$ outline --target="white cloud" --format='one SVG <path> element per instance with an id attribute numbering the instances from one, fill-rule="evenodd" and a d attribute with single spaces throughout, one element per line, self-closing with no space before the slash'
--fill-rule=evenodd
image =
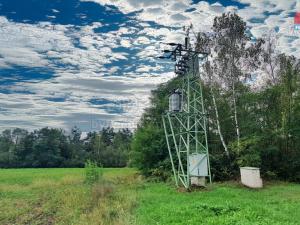
<path id="1" fill-rule="evenodd" d="M 294 30 L 294 20 L 293 16 L 297 9 L 299 5 L 299 1 L 291 0 L 283 1 L 279 0 L 269 1 L 258 1 L 242 0 L 239 2 L 248 4 L 250 5 L 242 9 L 238 10 L 238 14 L 242 16 L 248 23 L 251 32 L 254 37 L 258 38 L 263 37 L 273 31 L 276 30 L 277 45 L 278 51 L 288 54 L 292 54 L 296 56 L 296 57 L 300 57 L 300 51 L 298 50 L 300 33 Z"/>
<path id="2" fill-rule="evenodd" d="M 54 71 L 56 78 L 35 82 L 18 82 L 18 86 L 5 87 L 14 94 L 0 94 L 1 113 L 0 118 L 1 124 L 0 129 L 18 127 L 30 129 L 47 126 L 68 128 L 74 125 L 78 125 L 87 131 L 93 128 L 91 124 L 100 122 L 115 126 L 130 126 L 137 123 L 144 109 L 149 103 L 148 98 L 151 90 L 158 84 L 166 80 L 168 76 L 162 77 L 158 76 L 142 75 L 138 77 L 138 73 L 153 71 L 160 68 L 154 67 L 148 70 L 143 70 L 125 74 L 121 77 L 119 76 L 101 77 L 106 74 L 114 74 L 121 69 L 115 65 L 107 69 L 103 66 L 119 59 L 126 60 L 129 54 L 125 52 L 114 52 L 113 48 L 122 46 L 129 48 L 134 44 L 125 36 L 131 34 L 133 29 L 120 29 L 115 32 L 99 34 L 94 33 L 94 29 L 103 25 L 96 23 L 76 29 L 72 26 L 53 25 L 48 23 L 33 24 L 13 23 L 0 16 L 1 21 L 0 46 L 0 65 L 2 69 L 8 66 L 45 67 Z M 113 114 L 100 107 L 89 102 L 92 99 L 102 98 L 112 101 L 121 100 L 130 102 L 122 108 L 122 114 Z M 149 38 L 144 35 L 137 39 L 137 45 L 151 44 Z M 61 102 L 51 101 L 51 98 L 61 98 L 65 100 Z M 8 47 L 15 43 L 14 51 Z M 30 91 L 30 93 L 22 94 L 15 91 L 23 92 Z M 123 123 L 130 120 L 130 124 Z M 112 104 L 105 107 L 114 107 Z M 65 66 L 59 68 L 60 64 Z M 93 127 L 96 129 L 101 127 Z"/>
<path id="3" fill-rule="evenodd" d="M 157 52 L 168 47 L 161 42 L 182 42 L 184 34 L 181 26 L 193 23 L 195 31 L 209 31 L 215 17 L 224 12 L 236 11 L 249 23 L 251 33 L 256 37 L 261 37 L 271 29 L 278 27 L 278 50 L 300 56 L 300 51 L 298 47 L 300 43 L 299 34 L 293 33 L 293 19 L 290 15 L 295 11 L 295 1 L 259 1 L 241 0 L 241 2 L 249 5 L 242 9 L 232 6 L 225 7 L 218 3 L 211 4 L 201 1 L 195 4 L 190 0 L 124 0 L 120 1 L 112 0 L 81 0 L 95 2 L 105 6 L 112 5 L 117 7 L 124 14 L 135 12 L 137 13 L 129 19 L 139 23 L 130 27 L 126 23 L 122 24 L 118 30 L 105 33 L 96 33 L 94 29 L 102 27 L 105 22 L 96 22 L 90 25 L 81 26 L 63 25 L 54 25 L 48 22 L 43 22 L 36 24 L 17 23 L 9 21 L 5 17 L 0 17 L 0 69 L 17 66 L 36 67 L 46 67 L 54 72 L 57 77 L 37 82 L 22 82 L 6 88 L 11 90 L 13 94 L 0 94 L 0 103 L 1 107 L 0 120 L 2 128 L 16 125 L 20 127 L 29 128 L 48 126 L 65 127 L 76 124 L 91 130 L 91 121 L 103 120 L 120 125 L 126 121 L 136 123 L 143 111 L 149 104 L 149 98 L 150 90 L 174 76 L 174 73 L 163 73 L 166 64 L 155 64 L 155 56 L 161 53 Z M 107 112 L 105 108 L 90 103 L 90 99 L 106 99 L 113 102 L 105 105 L 114 108 L 114 101 L 129 101 L 120 114 Z M 119 66 L 115 61 L 134 59 L 129 65 Z M 133 55 L 115 49 L 121 47 L 136 51 Z M 66 99 L 62 102 L 48 101 L 51 97 Z M 31 91 L 27 94 L 13 93 L 17 91 Z M 59 10 L 51 9 L 54 13 L 59 14 Z M 137 67 L 136 72 L 130 69 Z M 150 22 L 156 22 L 155 26 Z"/>
<path id="4" fill-rule="evenodd" d="M 90 123 L 100 121 L 110 123 L 115 123 L 115 125 L 121 121 L 129 121 L 136 124 L 144 109 L 149 103 L 148 98 L 151 90 L 160 83 L 169 79 L 173 74 L 164 74 L 163 77 L 150 75 L 137 77 L 121 77 L 117 76 L 105 77 L 100 77 L 95 74 L 86 75 L 85 73 L 77 74 L 75 79 L 74 74 L 64 73 L 49 81 L 44 81 L 36 83 L 19 83 L 19 90 L 30 90 L 35 94 L 9 94 L 11 95 L 0 94 L 0 98 L 1 106 L 7 110 L 5 113 L 1 112 L 0 117 L 0 121 L 8 120 L 8 123 L 3 122 L 0 128 L 6 128 L 10 125 L 13 127 L 12 121 L 18 119 L 15 123 L 17 127 L 31 128 L 47 126 L 68 128 L 74 125 L 79 125 L 86 128 L 86 131 L 91 130 Z M 121 107 L 125 111 L 121 114 L 112 114 L 90 103 L 90 99 L 106 99 L 112 101 L 129 101 L 125 104 L 117 107 Z M 49 101 L 45 98 L 55 98 L 66 98 L 65 102 L 55 102 Z M 23 120 L 28 122 L 23 124 Z"/>
<path id="5" fill-rule="evenodd" d="M 279 0 L 267 0 L 263 1 L 259 0 L 240 0 L 239 2 L 246 4 L 249 4 L 250 6 L 251 7 L 259 9 L 263 9 L 266 12 L 276 12 L 279 10 L 286 10 L 284 11 L 291 10 L 295 10 L 295 7 L 297 3 L 297 0 L 283 0 L 285 1 Z"/>
<path id="6" fill-rule="evenodd" d="M 140 36 L 136 39 L 135 44 L 140 45 L 146 45 L 151 43 L 151 41 L 145 36 Z"/>
<path id="7" fill-rule="evenodd" d="M 121 46 L 127 48 L 131 47 L 132 45 L 130 41 L 131 40 L 122 39 L 120 42 Z"/>
<path id="8" fill-rule="evenodd" d="M 29 24 L 11 22 L 0 16 L 0 53 L 1 57 L 0 66 L 5 67 L 12 65 L 16 65 L 30 67 L 42 67 L 47 66 L 56 71 L 60 69 L 56 65 L 66 64 L 78 70 L 86 70 L 96 71 L 105 64 L 122 59 L 127 59 L 127 53 L 123 52 L 113 52 L 113 48 L 119 47 L 118 43 L 121 38 L 121 33 L 107 33 L 99 34 L 94 32 L 94 28 L 102 27 L 102 23 L 95 23 L 80 28 L 80 30 L 76 29 L 72 26 L 54 25 L 47 22 L 41 23 L 35 25 Z M 13 44 L 14 50 L 10 49 Z"/>

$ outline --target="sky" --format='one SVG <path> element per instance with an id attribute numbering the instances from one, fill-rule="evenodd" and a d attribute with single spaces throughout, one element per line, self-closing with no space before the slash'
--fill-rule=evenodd
<path id="1" fill-rule="evenodd" d="M 300 11 L 300 4 L 295 0 L 240 0 L 234 1 L 162 0 L 0 0 L 0 130 L 18 128 L 32 130 L 44 127 L 54 127 L 68 130 L 76 125 L 84 132 L 98 130 L 108 126 L 116 128 L 135 128 L 144 109 L 149 106 L 150 91 L 174 76 L 172 63 L 156 59 L 167 42 L 182 42 L 184 33 L 182 27 L 192 23 L 195 31 L 209 31 L 215 17 L 227 12 L 237 12 L 246 22 L 252 37 L 258 38 L 273 32 L 277 38 L 277 50 L 300 58 L 300 32 L 294 29 L 294 14 Z"/>

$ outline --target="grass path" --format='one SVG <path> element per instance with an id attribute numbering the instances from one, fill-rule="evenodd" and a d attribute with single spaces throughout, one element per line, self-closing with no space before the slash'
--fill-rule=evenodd
<path id="1" fill-rule="evenodd" d="M 256 224 L 265 225 L 273 224 L 296 225 L 300 224 L 300 185 L 283 183 L 270 184 L 261 190 L 252 190 L 242 187 L 235 183 L 229 183 L 215 184 L 208 189 L 189 193 L 177 191 L 173 186 L 161 183 L 149 183 L 142 180 L 134 169 L 104 169 L 104 182 L 91 186 L 84 184 L 84 169 L 32 169 L 10 170 L 0 170 L 0 225 L 49 225 L 53 224 L 64 225 L 111 225 L 166 225 L 170 224 L 183 225 L 214 224 L 231 224 L 252 225 Z"/>

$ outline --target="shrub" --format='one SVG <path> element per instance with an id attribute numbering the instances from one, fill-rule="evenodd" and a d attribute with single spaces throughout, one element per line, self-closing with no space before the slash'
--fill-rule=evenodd
<path id="1" fill-rule="evenodd" d="M 98 182 L 100 178 L 102 178 L 103 173 L 97 165 L 96 163 L 89 160 L 85 163 L 85 182 L 89 184 L 92 184 Z"/>
<path id="2" fill-rule="evenodd" d="M 237 163 L 240 167 L 242 166 L 246 166 L 261 167 L 261 157 L 259 143 L 259 138 L 255 136 L 251 136 L 253 137 L 249 137 L 241 139 L 239 146 L 237 142 L 235 142 L 231 143 L 230 147 L 232 151 L 236 154 L 237 159 Z"/>
<path id="3" fill-rule="evenodd" d="M 236 155 L 232 154 L 229 159 L 226 154 L 222 153 L 218 153 L 214 152 L 213 154 L 210 154 L 211 171 L 213 180 L 216 181 L 223 181 L 233 179 L 237 177 L 238 175 L 238 165 L 237 165 L 235 156 Z"/>
<path id="4" fill-rule="evenodd" d="M 276 173 L 272 171 L 266 171 L 264 174 L 264 178 L 266 178 L 270 180 L 276 180 L 278 178 Z"/>
<path id="5" fill-rule="evenodd" d="M 152 170 L 155 170 L 160 167 L 164 160 L 168 159 L 168 152 L 164 134 L 164 130 L 160 127 L 153 124 L 149 124 L 144 127 L 138 128 L 134 136 L 133 141 L 131 147 L 132 151 L 131 152 L 131 166 L 136 167 L 141 170 L 142 174 L 148 176 L 154 175 Z M 158 170 L 154 173 L 160 173 Z"/>

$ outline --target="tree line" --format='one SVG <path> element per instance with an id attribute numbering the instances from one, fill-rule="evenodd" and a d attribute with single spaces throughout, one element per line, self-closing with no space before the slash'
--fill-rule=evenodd
<path id="1" fill-rule="evenodd" d="M 215 18 L 211 32 L 197 33 L 197 42 L 195 48 L 200 51 L 209 53 L 208 60 L 204 63 L 201 75 L 205 105 L 208 117 L 208 137 L 213 179 L 218 180 L 237 178 L 240 166 L 255 166 L 260 167 L 264 178 L 281 179 L 300 182 L 300 68 L 299 60 L 293 56 L 280 53 L 276 48 L 276 35 L 271 33 L 260 39 L 255 39 L 251 36 L 246 24 L 237 14 L 228 13 Z M 162 125 L 161 116 L 168 108 L 168 97 L 171 91 L 180 87 L 182 80 L 178 77 L 160 85 L 157 90 L 152 91 L 151 104 L 142 117 L 138 128 L 133 138 L 131 160 L 146 175 L 156 175 L 162 178 L 170 177 L 170 162 Z"/>
<path id="2" fill-rule="evenodd" d="M 80 130 L 75 126 L 69 135 L 64 130 L 52 128 L 44 128 L 30 132 L 26 130 L 18 128 L 11 130 L 4 130 L 0 136 L 0 168 L 38 168 L 61 167 L 83 167 L 86 161 L 90 160 L 96 163 L 100 166 L 109 167 L 123 167 L 127 165 L 132 134 L 130 130 L 124 129 L 116 131 L 112 128 L 104 128 L 98 132 L 90 132 L 83 138 Z"/>

